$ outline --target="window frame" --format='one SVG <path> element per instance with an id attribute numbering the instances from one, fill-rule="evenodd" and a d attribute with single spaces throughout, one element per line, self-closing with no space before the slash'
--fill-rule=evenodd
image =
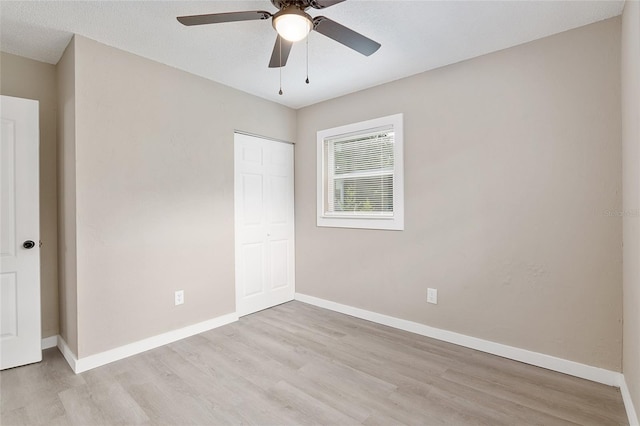
<path id="1" fill-rule="evenodd" d="M 403 115 L 401 113 L 318 131 L 317 136 L 317 227 L 331 227 L 388 230 L 404 230 L 404 184 L 403 149 L 404 142 L 403 127 Z M 393 200 L 393 215 L 375 214 L 370 216 L 350 213 L 325 213 L 325 204 L 327 185 L 325 185 L 327 174 L 324 151 L 325 141 L 329 139 L 335 139 L 341 136 L 352 134 L 352 135 L 365 134 L 373 130 L 390 126 L 393 128 L 394 136 Z"/>

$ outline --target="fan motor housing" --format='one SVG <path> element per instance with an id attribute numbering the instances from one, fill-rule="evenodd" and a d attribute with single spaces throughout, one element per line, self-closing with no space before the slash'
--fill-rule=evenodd
<path id="1" fill-rule="evenodd" d="M 310 6 L 310 0 L 271 0 L 271 2 L 274 6 L 280 10 L 290 6 L 294 6 L 301 10 L 307 10 Z"/>

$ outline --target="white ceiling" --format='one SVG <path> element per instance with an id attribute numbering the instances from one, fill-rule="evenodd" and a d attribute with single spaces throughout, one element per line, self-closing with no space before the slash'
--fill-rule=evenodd
<path id="1" fill-rule="evenodd" d="M 247 10 L 276 10 L 268 0 L 253 1 L 12 1 L 1 0 L 0 5 L 0 50 L 53 64 L 59 60 L 71 36 L 75 33 L 294 108 L 300 107 L 526 42 L 619 15 L 624 7 L 623 0 L 581 1 L 380 1 L 350 0 L 321 11 L 310 9 L 311 16 L 325 15 L 381 43 L 381 49 L 370 57 L 365 57 L 315 32 L 309 36 L 310 85 L 304 84 L 306 59 L 304 42 L 295 43 L 282 76 L 284 95 L 279 96 L 279 71 L 267 67 L 276 36 L 270 21 L 253 21 L 186 27 L 176 21 L 175 16 Z"/>

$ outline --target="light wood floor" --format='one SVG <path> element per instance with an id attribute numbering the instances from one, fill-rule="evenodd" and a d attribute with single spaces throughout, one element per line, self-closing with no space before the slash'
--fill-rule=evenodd
<path id="1" fill-rule="evenodd" d="M 56 349 L 47 350 L 41 363 L 1 372 L 1 424 L 66 424 L 87 425 L 110 424 L 240 424 L 279 425 L 283 424 L 372 425 L 414 424 L 418 425 L 476 425 L 575 424 L 604 425 L 627 424 L 619 389 L 598 384 L 382 326 L 297 302 L 292 302 L 242 318 L 238 322 L 75 376 Z"/>

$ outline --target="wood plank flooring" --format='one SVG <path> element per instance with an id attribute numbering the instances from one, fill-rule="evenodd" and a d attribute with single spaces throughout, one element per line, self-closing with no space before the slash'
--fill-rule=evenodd
<path id="1" fill-rule="evenodd" d="M 227 424 L 290 425 L 322 424 L 327 425 L 567 425 L 615 425 L 628 424 L 619 389 L 580 379 L 379 325 L 297 302 L 290 302 L 243 318 L 238 322 L 74 376 L 57 349 L 46 350 L 41 363 L 0 372 L 1 408 L 1 425 L 81 425 L 128 424 L 223 425 Z"/>

